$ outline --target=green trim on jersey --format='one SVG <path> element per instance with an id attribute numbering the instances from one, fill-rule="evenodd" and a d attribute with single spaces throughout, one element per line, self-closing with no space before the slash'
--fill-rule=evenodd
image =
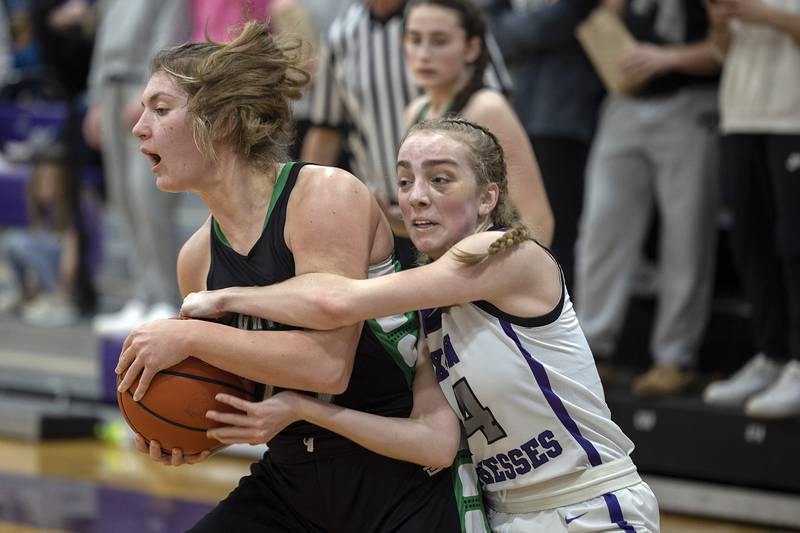
<path id="1" fill-rule="evenodd" d="M 482 492 L 470 451 L 462 447 L 457 454 L 451 469 L 456 502 L 458 507 L 462 533 L 487 533 L 491 531 L 487 513 L 484 505 Z"/>
<path id="2" fill-rule="evenodd" d="M 413 383 L 417 358 L 417 343 L 420 333 L 420 324 L 417 312 L 408 312 L 403 314 L 366 320 L 365 323 L 382 346 L 391 356 L 403 374 L 410 390 Z M 402 269 L 398 260 L 393 258 L 392 263 L 393 269 L 396 273 Z"/>
<path id="3" fill-rule="evenodd" d="M 425 120 L 425 117 L 430 107 L 431 102 L 427 100 L 422 106 L 416 116 L 414 123 L 415 124 L 419 123 Z M 452 111 L 453 102 L 452 101 L 447 104 L 443 116 L 445 116 Z"/>
<path id="4" fill-rule="evenodd" d="M 290 172 L 295 163 L 296 162 L 288 162 L 283 165 L 282 169 L 277 178 L 276 182 L 270 201 L 263 225 L 262 229 L 267 227 L 270 218 L 274 208 L 284 189 Z M 212 217 L 212 226 L 217 237 L 223 244 L 229 248 L 231 248 L 230 244 L 223 232 L 216 219 Z"/>

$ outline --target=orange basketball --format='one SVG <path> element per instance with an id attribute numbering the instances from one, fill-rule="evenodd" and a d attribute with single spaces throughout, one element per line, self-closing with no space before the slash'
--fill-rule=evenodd
<path id="1" fill-rule="evenodd" d="M 223 412 L 239 412 L 235 409 L 214 399 L 217 393 L 226 393 L 250 401 L 254 399 L 256 386 L 253 382 L 210 365 L 196 358 L 190 357 L 176 365 L 160 372 L 154 377 L 148 390 L 139 402 L 133 401 L 133 393 L 138 385 L 138 377 L 127 391 L 117 394 L 119 407 L 128 425 L 148 442 L 154 439 L 160 444 L 164 453 L 171 453 L 171 448 L 180 448 L 188 456 L 221 446 L 220 441 L 206 437 L 206 430 L 222 425 L 205 417 L 207 410 Z M 122 379 L 118 375 L 117 384 Z"/>

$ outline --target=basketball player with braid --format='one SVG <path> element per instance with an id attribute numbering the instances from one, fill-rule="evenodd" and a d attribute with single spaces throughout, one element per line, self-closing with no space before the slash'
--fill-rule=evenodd
<path id="1" fill-rule="evenodd" d="M 346 438 L 304 421 L 269 436 L 269 450 L 232 492 L 190 531 L 195 532 L 243 532 L 286 531 L 299 532 L 470 531 L 462 516 L 485 524 L 475 477 L 456 477 L 450 467 L 458 450 L 460 431 L 434 380 L 413 380 L 419 323 L 411 312 L 374 321 L 356 322 L 325 331 L 308 331 L 245 313 L 233 313 L 215 320 L 158 320 L 140 326 L 125 340 L 116 372 L 124 375 L 119 388 L 124 392 L 140 377 L 133 400 L 141 400 L 155 374 L 190 356 L 262 384 L 272 390 L 293 389 L 330 404 L 378 415 L 405 418 L 411 415 L 436 422 L 436 431 L 418 423 L 408 426 L 406 437 L 418 443 L 395 459 L 368 450 Z M 354 176 L 338 169 L 286 161 L 290 99 L 297 98 L 308 77 L 299 65 L 297 45 L 271 35 L 261 23 L 250 22 L 232 43 L 201 42 L 164 50 L 153 60 L 152 75 L 142 97 L 144 112 L 132 131 L 140 139 L 142 152 L 151 160 L 159 189 L 172 192 L 192 190 L 206 202 L 212 215 L 181 249 L 177 270 L 182 294 L 231 286 L 270 285 L 307 272 L 327 272 L 358 279 L 394 271 L 391 229 L 368 189 Z M 163 454 L 159 443 L 136 436 L 137 448 L 154 460 L 173 465 L 203 461 L 211 452 L 186 457 L 179 448 Z M 423 465 L 440 468 L 424 468 L 406 461 L 413 452 Z M 412 404 L 412 386 L 417 396 L 431 399 Z M 456 501 L 465 492 L 473 496 Z"/>
<path id="2" fill-rule="evenodd" d="M 485 127 L 497 136 L 507 157 L 509 196 L 523 223 L 536 232 L 540 242 L 546 246 L 551 244 L 554 227 L 553 216 L 535 156 L 527 135 L 514 110 L 502 93 L 484 86 L 483 75 L 490 58 L 487 42 L 487 24 L 481 11 L 472 0 L 410 0 L 406 6 L 404 21 L 403 45 L 406 62 L 415 81 L 423 90 L 423 94 L 411 102 L 406 110 L 406 121 L 409 126 L 419 121 L 445 116 L 458 116 Z"/>
<path id="3" fill-rule="evenodd" d="M 417 268 L 372 279 L 354 279 L 326 273 L 306 274 L 269 287 L 233 288 L 187 295 L 181 311 L 184 316 L 205 317 L 233 311 L 321 330 L 357 323 L 366 318 L 420 309 L 432 367 L 416 369 L 418 378 L 432 374 L 463 426 L 488 505 L 492 530 L 503 532 L 658 532 L 658 505 L 649 487 L 640 479 L 630 456 L 634 445 L 611 419 L 591 352 L 576 317 L 558 265 L 546 249 L 530 237 L 508 204 L 505 163 L 501 146 L 487 129 L 459 119 L 444 118 L 413 125 L 400 147 L 397 163 L 399 202 L 410 239 L 433 261 Z M 340 433 L 372 449 L 395 456 L 405 451 L 404 427 L 434 420 L 386 418 L 355 412 L 285 391 L 262 402 L 249 402 L 221 394 L 221 400 L 241 410 L 242 414 L 207 413 L 208 417 L 228 425 L 208 433 L 224 443 L 257 441 L 302 418 Z"/>

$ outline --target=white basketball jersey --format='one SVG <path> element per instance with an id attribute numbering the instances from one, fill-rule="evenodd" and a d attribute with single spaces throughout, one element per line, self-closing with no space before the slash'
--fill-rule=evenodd
<path id="1" fill-rule="evenodd" d="M 591 352 L 579 324 L 567 292 L 562 283 L 562 297 L 556 308 L 545 316 L 530 318 L 515 317 L 504 313 L 487 302 L 478 302 L 422 312 L 427 339 L 438 380 L 447 399 L 463 422 L 480 480 L 487 492 L 529 487 L 599 466 L 628 456 L 634 445 L 611 419 Z"/>

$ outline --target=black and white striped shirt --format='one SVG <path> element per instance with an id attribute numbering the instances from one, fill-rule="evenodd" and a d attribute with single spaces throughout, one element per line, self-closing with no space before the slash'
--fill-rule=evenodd
<path id="1" fill-rule="evenodd" d="M 371 14 L 366 2 L 360 2 L 353 5 L 333 22 L 320 51 L 317 74 L 312 88 L 310 117 L 312 125 L 344 129 L 344 148 L 349 152 L 351 171 L 376 192 L 385 194 L 392 201 L 396 201 L 395 171 L 396 155 L 400 140 L 405 131 L 404 112 L 406 107 L 420 92 L 405 64 L 401 42 L 403 25 L 403 10 L 399 11 L 386 19 L 380 19 Z M 509 92 L 511 85 L 510 78 L 493 39 L 487 39 L 492 59 L 486 73 L 486 85 Z"/>

